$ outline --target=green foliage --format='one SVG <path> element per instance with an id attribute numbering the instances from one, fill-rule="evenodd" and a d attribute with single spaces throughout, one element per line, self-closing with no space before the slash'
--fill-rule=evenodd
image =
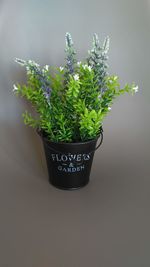
<path id="1" fill-rule="evenodd" d="M 109 108 L 112 104 L 114 99 L 118 96 L 125 93 L 125 92 L 133 94 L 135 91 L 136 87 L 134 83 L 130 85 L 128 84 L 125 85 L 124 88 L 121 89 L 120 87 L 119 78 L 116 76 L 107 76 L 106 80 L 105 78 L 106 86 L 107 90 L 105 91 L 100 99 L 101 105 L 102 113 L 107 113 Z"/>
<path id="2" fill-rule="evenodd" d="M 93 108 L 91 111 L 86 108 L 85 108 L 84 112 L 81 116 L 79 124 L 80 124 L 80 131 L 81 139 L 86 141 L 88 135 L 89 139 L 92 139 L 99 135 L 102 124 L 102 120 L 103 116 L 100 109 L 97 113 Z"/>
<path id="3" fill-rule="evenodd" d="M 125 92 L 133 94 L 139 89 L 135 84 L 130 85 L 126 84 L 124 88 L 120 87 L 118 76 L 108 76 L 106 69 L 106 55 L 108 51 L 109 44 L 109 40 L 107 37 L 105 40 L 102 47 L 100 47 L 97 35 L 94 35 L 93 47 L 86 62 L 82 63 L 76 63 L 72 40 L 70 35 L 66 34 L 66 51 L 67 55 L 65 68 L 49 68 L 49 66 L 41 67 L 33 61 L 25 61 L 17 59 L 16 61 L 20 64 L 26 67 L 27 73 L 27 85 L 22 85 L 18 84 L 14 86 L 14 91 L 16 95 L 23 97 L 28 100 L 35 111 L 36 115 L 34 116 L 26 111 L 23 114 L 24 122 L 25 124 L 34 128 L 42 130 L 47 136 L 49 140 L 60 142 L 71 142 L 86 141 L 97 137 L 100 133 L 104 118 L 110 110 L 114 99 Z"/>
<path id="4" fill-rule="evenodd" d="M 81 99 L 85 101 L 85 105 L 91 110 L 93 109 L 98 110 L 100 109 L 100 102 L 99 97 L 100 91 L 99 93 L 99 88 L 96 81 L 95 80 L 95 74 L 93 70 L 85 64 L 85 65 L 80 64 L 80 66 L 79 73 L 81 82 L 80 95 Z"/>

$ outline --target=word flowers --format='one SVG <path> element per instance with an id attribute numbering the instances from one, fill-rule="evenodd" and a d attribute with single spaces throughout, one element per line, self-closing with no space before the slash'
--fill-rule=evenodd
<path id="1" fill-rule="evenodd" d="M 62 172 L 66 172 L 70 173 L 75 172 L 79 172 L 83 170 L 84 170 L 84 163 L 90 159 L 90 154 L 73 154 L 69 153 L 67 154 L 51 154 L 51 157 L 52 161 L 58 162 L 57 169 Z"/>

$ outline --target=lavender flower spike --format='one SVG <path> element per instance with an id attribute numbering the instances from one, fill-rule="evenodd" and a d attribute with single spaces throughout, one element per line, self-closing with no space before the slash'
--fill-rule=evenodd
<path id="1" fill-rule="evenodd" d="M 76 53 L 74 49 L 73 44 L 72 38 L 70 34 L 70 33 L 67 32 L 65 37 L 66 43 L 66 50 L 65 48 L 66 55 L 66 59 L 65 74 L 66 79 L 67 81 L 70 73 L 72 75 L 74 72 L 74 66 L 76 62 L 75 55 Z"/>
<path id="2" fill-rule="evenodd" d="M 110 40 L 108 36 L 104 39 L 103 48 L 102 46 L 104 53 L 106 53 L 107 54 L 109 50 L 109 48 Z"/>
<path id="3" fill-rule="evenodd" d="M 88 64 L 93 70 L 95 74 L 98 87 L 99 87 L 100 93 L 102 93 L 106 91 L 105 81 L 105 77 L 108 75 L 107 70 L 108 66 L 106 62 L 108 58 L 107 54 L 109 49 L 109 37 L 106 37 L 102 46 L 100 46 L 98 35 L 95 33 L 93 37 L 93 43 L 92 48 L 89 52 L 89 55 L 87 59 Z"/>
<path id="4" fill-rule="evenodd" d="M 25 66 L 26 62 L 27 61 L 17 58 L 16 57 L 15 62 L 20 64 L 21 65 Z"/>
<path id="5" fill-rule="evenodd" d="M 21 59 L 16 58 L 16 60 L 15 61 L 21 65 L 25 66 L 27 71 L 27 74 L 34 75 L 37 79 L 39 82 L 40 86 L 43 91 L 43 95 L 44 95 L 48 103 L 49 104 L 50 104 L 50 100 L 51 92 L 50 83 L 46 74 L 42 69 L 41 71 L 39 64 L 38 64 L 33 61 L 29 60 L 25 61 Z"/>
<path id="6" fill-rule="evenodd" d="M 98 35 L 95 33 L 94 32 L 93 39 L 93 48 L 98 48 L 100 45 Z"/>
<path id="7" fill-rule="evenodd" d="M 67 32 L 65 37 L 66 41 L 66 47 L 72 47 L 73 46 L 73 42 L 72 39 L 71 34 Z"/>

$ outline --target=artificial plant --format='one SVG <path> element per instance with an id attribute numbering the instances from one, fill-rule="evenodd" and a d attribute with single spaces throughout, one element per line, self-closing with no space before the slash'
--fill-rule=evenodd
<path id="1" fill-rule="evenodd" d="M 36 62 L 29 60 L 25 61 L 20 59 L 16 59 L 16 62 L 24 66 L 27 72 L 27 82 L 25 85 L 15 84 L 13 90 L 15 94 L 25 98 L 29 101 L 38 115 L 35 117 L 27 111 L 23 112 L 24 123 L 34 128 L 39 129 L 46 135 L 49 140 L 57 142 L 74 142 L 87 141 L 96 138 L 101 132 L 104 118 L 110 110 L 114 99 L 118 96 L 126 92 L 128 92 L 132 94 L 138 91 L 138 87 L 134 83 L 130 85 L 126 84 L 123 89 L 120 86 L 119 80 L 117 76 L 109 76 L 107 71 L 108 67 L 107 63 L 109 46 L 109 39 L 107 36 L 101 46 L 97 34 L 94 33 L 92 49 L 88 52 L 88 56 L 84 62 L 77 62 L 76 58 L 76 54 L 70 33 L 66 33 L 66 62 L 64 67 L 51 67 L 47 65 L 42 68 Z"/>

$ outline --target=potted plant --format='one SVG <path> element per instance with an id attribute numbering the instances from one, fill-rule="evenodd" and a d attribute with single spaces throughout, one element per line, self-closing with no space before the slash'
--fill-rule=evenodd
<path id="1" fill-rule="evenodd" d="M 26 67 L 27 75 L 27 81 L 26 85 L 15 84 L 13 90 L 16 94 L 27 99 L 35 110 L 37 114 L 35 117 L 27 111 L 23 112 L 24 123 L 36 129 L 43 141 L 47 163 L 50 183 L 59 188 L 66 189 L 76 189 L 84 186 L 88 183 L 89 179 L 92 162 L 95 150 L 101 145 L 103 138 L 103 131 L 102 127 L 104 118 L 110 111 L 113 100 L 118 96 L 126 92 L 133 94 L 138 91 L 138 87 L 134 83 L 130 85 L 126 84 L 124 88 L 120 88 L 119 80 L 117 76 L 109 76 L 107 72 L 107 64 L 109 45 L 109 39 L 107 36 L 101 46 L 97 34 L 94 34 L 92 48 L 88 53 L 87 59 L 83 62 L 77 62 L 75 57 L 76 53 L 74 49 L 73 42 L 70 34 L 66 32 L 66 62 L 64 67 L 53 67 L 47 66 L 41 67 L 33 61 L 29 60 L 25 61 L 17 58 L 16 62 Z M 100 143 L 96 148 L 96 143 L 100 137 Z"/>

